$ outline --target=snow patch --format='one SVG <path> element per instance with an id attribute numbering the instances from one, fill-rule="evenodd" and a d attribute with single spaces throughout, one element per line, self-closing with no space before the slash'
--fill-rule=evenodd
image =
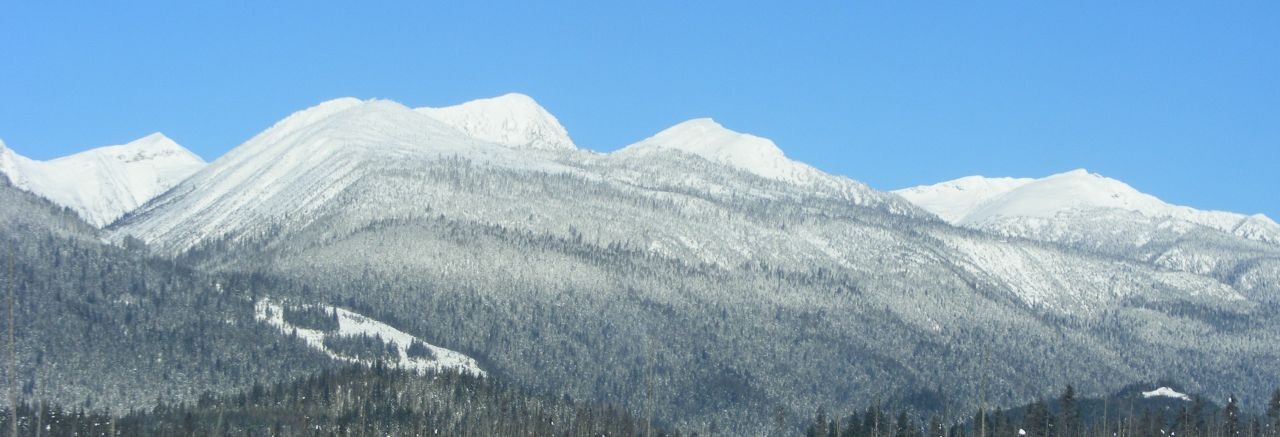
<path id="1" fill-rule="evenodd" d="M 412 370 L 420 373 L 451 370 L 483 377 L 485 373 L 479 366 L 474 359 L 455 351 L 433 345 L 379 321 L 345 309 L 326 305 L 304 305 L 308 308 L 319 308 L 326 312 L 338 315 L 339 326 L 336 332 L 327 332 L 295 326 L 285 321 L 283 317 L 284 309 L 282 305 L 264 297 L 255 304 L 255 319 L 275 327 L 285 334 L 294 333 L 311 347 L 320 351 L 336 360 L 372 366 L 373 362 L 342 355 L 326 347 L 324 343 L 325 338 L 330 335 L 342 337 L 367 336 L 378 337 L 396 347 L 400 359 L 391 366 Z M 418 341 L 430 349 L 435 358 L 409 357 L 407 351 L 409 347 L 414 341 Z"/>
<path id="2" fill-rule="evenodd" d="M 1176 391 L 1168 387 L 1161 387 L 1154 390 L 1143 392 L 1142 394 L 1144 398 L 1163 397 L 1177 399 L 1185 401 L 1191 401 L 1190 396 Z"/>

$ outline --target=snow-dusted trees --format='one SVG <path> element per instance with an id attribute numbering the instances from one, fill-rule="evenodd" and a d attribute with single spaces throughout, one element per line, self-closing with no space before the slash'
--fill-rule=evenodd
<path id="1" fill-rule="evenodd" d="M 1277 388 L 1269 401 L 1266 415 L 1268 419 L 1267 424 L 1267 428 L 1270 436 L 1280 436 L 1280 388 Z"/>
<path id="2" fill-rule="evenodd" d="M 317 330 L 326 332 L 331 331 L 336 331 L 339 327 L 339 320 L 337 314 L 315 305 L 291 305 L 283 308 L 283 318 L 286 323 L 298 327 Z"/>
<path id="3" fill-rule="evenodd" d="M 859 421 L 856 414 L 851 416 L 847 426 L 840 428 L 840 437 L 897 437 L 904 429 L 897 424 L 928 418 L 930 426 L 917 429 L 913 424 L 907 432 L 910 437 L 1018 436 L 1061 437 L 1123 436 L 1144 437 L 1176 436 L 1193 437 L 1215 437 L 1238 436 L 1268 437 L 1276 431 L 1265 424 L 1269 417 L 1259 410 L 1249 411 L 1240 409 L 1241 399 L 1230 397 L 1222 407 L 1211 407 L 1205 400 L 1189 401 L 1179 398 L 1144 397 L 1140 389 L 1129 388 L 1106 398 L 1075 398 L 1070 389 L 1054 401 L 1037 400 L 1025 405 L 1004 409 L 999 408 L 988 414 L 974 414 L 971 418 L 957 422 L 939 421 L 937 416 L 926 416 L 918 410 L 904 407 L 899 413 L 897 420 L 886 422 L 887 418 L 877 418 L 878 407 L 867 408 L 866 420 Z M 822 412 L 807 425 L 811 436 L 836 437 L 834 432 L 823 434 L 821 430 L 831 428 L 818 425 L 837 423 L 833 418 L 840 415 Z M 877 428 L 876 423 L 890 423 L 888 430 Z M 1067 417 L 1076 417 L 1075 423 Z"/>
<path id="4" fill-rule="evenodd" d="M 265 385 L 255 384 L 252 388 L 226 395 L 204 394 L 197 403 L 160 403 L 121 416 L 55 405 L 38 408 L 24 402 L 17 409 L 19 436 L 52 435 L 243 435 L 264 433 L 271 435 L 566 435 L 578 436 L 601 435 L 635 436 L 641 425 L 633 416 L 609 406 L 570 402 L 554 396 L 535 396 L 504 383 L 453 373 L 422 375 L 376 365 L 371 368 L 360 366 L 316 373 L 295 380 Z M 0 425 L 9 430 L 9 411 L 5 411 Z M 672 435 L 665 429 L 655 429 L 654 436 Z"/>

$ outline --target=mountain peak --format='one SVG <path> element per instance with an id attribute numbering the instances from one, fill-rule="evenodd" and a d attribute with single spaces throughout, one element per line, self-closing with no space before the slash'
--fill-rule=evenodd
<path id="1" fill-rule="evenodd" d="M 672 150 L 701 157 L 709 161 L 741 169 L 771 179 L 796 182 L 804 179 L 817 171 L 806 165 L 790 160 L 774 142 L 766 138 L 734 131 L 726 128 L 711 118 L 696 118 L 676 124 L 646 139 L 623 148 L 619 152 L 625 154 L 644 155 L 663 150 Z"/>
<path id="2" fill-rule="evenodd" d="M 1099 210 L 1113 210 L 1124 211 L 1155 219 L 1171 218 L 1241 235 L 1248 234 L 1250 239 L 1269 241 L 1280 237 L 1280 228 L 1264 216 L 1260 218 L 1222 211 L 1207 211 L 1169 204 L 1152 195 L 1141 192 L 1124 182 L 1082 169 L 1077 169 L 1037 179 L 1023 178 L 990 178 L 972 176 L 927 186 L 918 186 L 893 192 L 953 224 L 975 227 L 979 227 L 1009 219 L 1051 219 L 1063 212 Z"/>
<path id="3" fill-rule="evenodd" d="M 90 224 L 101 228 L 172 187 L 205 165 L 204 161 L 163 134 L 154 133 L 125 144 L 101 147 L 47 161 L 36 161 L 21 156 L 6 148 L 0 151 L 0 172 L 4 172 L 16 186 L 41 196 L 75 211 Z"/>
<path id="4" fill-rule="evenodd" d="M 1168 215 L 1173 207 L 1150 195 L 1143 193 L 1120 181 L 1097 174 L 1081 168 L 1037 179 L 968 177 L 928 186 L 919 186 L 894 192 L 936 214 L 945 220 L 958 224 L 975 224 L 999 217 L 1030 217 L 1049 218 L 1062 211 L 1104 208 L 1112 208 L 1136 212 L 1153 217 Z"/>
<path id="5" fill-rule="evenodd" d="M 1069 171 L 1056 174 L 1049 176 L 1050 178 L 1057 177 L 1085 177 L 1089 176 L 1098 177 L 1103 177 L 1101 176 L 1090 172 L 1084 168 L 1077 168 Z"/>
<path id="6" fill-rule="evenodd" d="M 474 100 L 448 107 L 430 107 L 416 108 L 418 112 L 440 121 L 474 138 L 510 147 L 549 150 L 571 150 L 576 148 L 565 129 L 554 116 L 529 96 L 518 93 L 509 93 L 497 97 Z"/>
<path id="7" fill-rule="evenodd" d="M 913 187 L 894 191 L 894 193 L 926 209 L 950 223 L 959 223 L 983 203 L 1037 180 L 1028 178 L 996 178 L 980 176 L 967 176 L 933 185 Z M 1068 176 L 1071 172 L 1059 174 Z"/>
<path id="8" fill-rule="evenodd" d="M 151 148 L 166 149 L 182 148 L 179 144 L 161 132 L 155 132 L 125 144 L 128 146 L 151 149 Z"/>
<path id="9" fill-rule="evenodd" d="M 95 153 L 110 156 L 122 162 L 133 162 L 166 158 L 179 161 L 183 164 L 197 163 L 204 164 L 204 160 L 162 133 L 156 132 L 122 145 L 97 148 L 83 153 Z"/>

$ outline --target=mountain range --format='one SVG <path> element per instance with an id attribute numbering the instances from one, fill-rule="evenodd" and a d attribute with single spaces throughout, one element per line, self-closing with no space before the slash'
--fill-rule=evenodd
<path id="1" fill-rule="evenodd" d="M 289 345 L 290 355 L 314 357 L 304 339 L 292 340 L 253 308 L 279 300 L 307 308 L 358 312 L 393 331 L 474 361 L 474 368 L 531 389 L 648 411 L 685 430 L 746 429 L 781 413 L 794 420 L 820 406 L 847 408 L 877 402 L 908 404 L 923 410 L 975 406 L 946 404 L 946 399 L 983 399 L 1011 405 L 1045 395 L 1068 383 L 1099 394 L 1139 381 L 1172 379 L 1197 392 L 1266 395 L 1280 380 L 1269 368 L 1280 348 L 1273 335 L 1280 326 L 1280 232 L 1269 218 L 1170 206 L 1117 181 L 1079 170 L 1037 180 L 970 178 L 887 193 L 792 160 L 771 140 L 730 130 L 711 119 L 688 120 L 609 154 L 579 149 L 553 115 L 526 95 L 510 94 L 443 108 L 412 108 L 387 100 L 337 99 L 291 114 L 210 164 L 155 160 L 137 174 L 165 174 L 165 185 L 128 184 L 137 178 L 104 178 L 105 192 L 139 193 L 131 202 L 61 195 L 81 181 L 32 170 L 50 167 L 5 151 L 2 169 L 14 185 L 77 212 L 88 222 L 60 232 L 32 212 L 5 207 L 5 224 L 100 246 L 107 259 L 126 255 L 190 269 L 246 321 L 226 325 Z M 188 365 L 211 381 L 242 381 L 255 373 L 282 377 L 255 364 L 212 365 L 207 354 L 190 357 Z M 85 318 L 74 310 L 33 311 L 30 317 Z M 45 372 L 76 372 L 84 367 L 70 362 Z M 58 395 L 64 403 L 87 402 L 72 391 Z M 132 385 L 121 397 L 155 395 Z M 33 342 L 22 349 L 34 357 L 43 347 Z M 50 282 L 71 280 L 40 269 Z M 98 298 L 69 308 L 105 304 Z"/>

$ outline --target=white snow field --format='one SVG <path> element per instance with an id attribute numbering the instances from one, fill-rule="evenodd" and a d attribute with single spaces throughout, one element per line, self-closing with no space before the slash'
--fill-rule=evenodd
<path id="1" fill-rule="evenodd" d="M 1146 391 L 1142 393 L 1144 398 L 1163 397 L 1187 401 L 1191 400 L 1190 396 L 1176 391 L 1168 387 L 1161 387 L 1151 391 Z"/>
<path id="2" fill-rule="evenodd" d="M 255 303 L 255 318 L 277 328 L 284 334 L 294 333 L 311 347 L 323 352 L 335 360 L 372 365 L 370 361 L 358 359 L 340 354 L 327 348 L 324 344 L 325 336 L 337 336 L 346 337 L 363 335 L 380 338 L 386 342 L 394 344 L 398 351 L 399 360 L 390 365 L 419 372 L 451 370 L 483 377 L 485 373 L 479 366 L 474 359 L 455 351 L 433 345 L 379 321 L 345 309 L 331 306 L 318 306 L 325 311 L 338 316 L 339 327 L 336 332 L 327 333 L 322 331 L 295 326 L 285 321 L 283 317 L 284 307 L 266 297 Z M 411 357 L 406 353 L 409 347 L 416 339 L 432 351 L 434 359 Z"/>

